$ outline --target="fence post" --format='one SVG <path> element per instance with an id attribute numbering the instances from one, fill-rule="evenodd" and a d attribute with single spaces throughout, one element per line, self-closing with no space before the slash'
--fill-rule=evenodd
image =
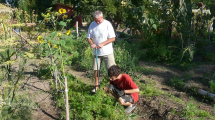
<path id="1" fill-rule="evenodd" d="M 58 91 L 58 86 L 57 83 L 58 85 L 57 79 L 58 81 L 58 76 L 57 69 L 55 67 L 54 75 L 56 88 L 56 95 Z"/>
<path id="2" fill-rule="evenodd" d="M 76 26 L 77 38 L 78 40 L 78 21 L 76 21 Z"/>
<path id="3" fill-rule="evenodd" d="M 65 94 L 66 108 L 66 120 L 69 120 L 69 108 L 68 95 L 67 82 L 67 77 L 64 77 L 65 81 Z"/>

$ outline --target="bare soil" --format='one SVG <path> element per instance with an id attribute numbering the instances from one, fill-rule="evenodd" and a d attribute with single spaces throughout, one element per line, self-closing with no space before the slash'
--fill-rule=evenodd
<path id="1" fill-rule="evenodd" d="M 60 120 L 59 116 L 59 112 L 55 104 L 55 101 L 53 97 L 52 96 L 52 92 L 53 92 L 50 88 L 50 81 L 52 81 L 52 79 L 48 80 L 46 80 L 37 76 L 37 72 L 35 71 L 38 67 L 39 60 L 29 60 L 25 66 L 24 77 L 23 81 L 22 79 L 23 84 L 21 87 L 21 91 L 20 89 L 19 94 L 22 94 L 27 92 L 27 96 L 32 99 L 35 103 L 36 105 L 34 106 L 33 113 L 33 120 Z M 19 66 L 18 64 L 14 64 L 16 65 L 13 65 L 13 68 L 16 72 L 19 68 Z"/>

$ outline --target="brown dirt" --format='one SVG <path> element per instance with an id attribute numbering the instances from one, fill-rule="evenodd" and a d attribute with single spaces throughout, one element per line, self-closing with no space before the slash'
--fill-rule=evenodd
<path id="1" fill-rule="evenodd" d="M 33 120 L 58 120 L 60 119 L 58 114 L 59 112 L 58 110 L 54 104 L 55 103 L 52 97 L 52 92 L 53 92 L 50 88 L 50 84 L 49 82 L 53 79 L 47 80 L 37 77 L 37 72 L 34 71 L 38 68 L 38 66 L 39 60 L 29 60 L 25 66 L 25 72 L 24 70 L 25 76 L 23 81 L 23 85 L 20 87 L 22 88 L 19 94 L 26 93 L 27 90 L 27 93 L 28 97 L 32 99 L 36 104 L 36 106 L 34 106 L 33 115 Z M 13 67 L 15 71 L 19 69 L 19 68 L 18 64 L 14 64 Z"/>

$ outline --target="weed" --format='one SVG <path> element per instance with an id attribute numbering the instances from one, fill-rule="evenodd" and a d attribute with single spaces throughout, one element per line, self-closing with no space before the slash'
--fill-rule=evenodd
<path id="1" fill-rule="evenodd" d="M 137 71 L 142 73 L 146 75 L 147 75 L 155 70 L 153 69 L 155 68 L 144 68 L 140 66 L 137 66 L 136 69 Z"/>
<path id="2" fill-rule="evenodd" d="M 169 82 L 169 84 L 177 89 L 182 90 L 183 90 L 183 89 L 185 85 L 185 83 L 181 80 L 180 79 L 175 77 L 176 78 L 171 79 Z"/>
<path id="3" fill-rule="evenodd" d="M 214 116 L 211 116 L 208 112 L 203 110 L 199 110 L 194 103 L 191 102 L 187 104 L 187 107 L 182 110 L 184 111 L 181 111 L 181 115 L 189 119 L 196 118 L 194 117 L 199 117 L 201 119 L 208 118 L 208 117 L 212 118 Z"/>
<path id="4" fill-rule="evenodd" d="M 215 91 L 215 82 L 213 81 L 209 81 L 211 90 L 214 94 Z"/>
<path id="5" fill-rule="evenodd" d="M 154 84 L 153 82 L 149 82 L 149 84 L 144 84 L 140 86 L 143 90 L 142 89 L 139 93 L 139 95 L 152 96 L 156 96 L 160 95 L 159 91 L 155 89 Z"/>
<path id="6" fill-rule="evenodd" d="M 176 111 L 174 108 L 171 112 L 173 116 L 174 114 L 175 116 Z"/>

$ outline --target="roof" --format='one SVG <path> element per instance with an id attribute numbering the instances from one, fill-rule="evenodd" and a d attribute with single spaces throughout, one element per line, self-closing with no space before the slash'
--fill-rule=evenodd
<path id="1" fill-rule="evenodd" d="M 53 4 L 53 6 L 62 6 L 70 8 L 73 8 L 73 6 L 68 5 L 60 3 L 55 3 L 57 4 Z"/>

